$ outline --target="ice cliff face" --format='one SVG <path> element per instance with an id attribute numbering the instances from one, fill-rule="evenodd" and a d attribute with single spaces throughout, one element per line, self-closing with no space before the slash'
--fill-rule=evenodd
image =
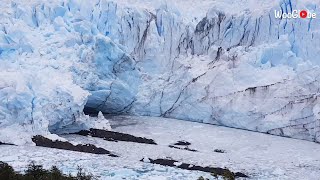
<path id="1" fill-rule="evenodd" d="M 320 14 L 318 7 L 319 1 L 294 2 L 289 0 L 273 1 L 208 1 L 198 2 L 192 0 L 172 2 L 142 0 L 138 1 L 125 0 L 113 1 L 96 0 L 91 2 L 71 0 L 45 2 L 39 1 L 13 2 L 3 3 L 0 23 L 0 95 L 0 129 L 0 141 L 8 140 L 7 134 L 16 126 L 27 134 L 73 131 L 102 124 L 83 115 L 82 111 L 85 105 L 88 109 L 110 113 L 123 113 L 152 116 L 159 116 L 210 123 L 320 142 L 319 97 L 319 61 L 317 57 L 320 50 L 317 46 L 320 39 L 319 29 L 320 25 L 319 19 L 275 19 L 274 10 L 290 12 L 296 9 L 306 9 Z"/>

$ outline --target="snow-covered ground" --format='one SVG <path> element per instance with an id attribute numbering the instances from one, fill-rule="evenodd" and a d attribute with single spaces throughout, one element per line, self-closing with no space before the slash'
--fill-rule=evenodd
<path id="1" fill-rule="evenodd" d="M 171 158 L 180 162 L 203 166 L 226 167 L 234 171 L 239 171 L 249 175 L 251 179 L 291 179 L 317 180 L 320 176 L 320 148 L 319 144 L 306 141 L 280 137 L 240 130 L 192 122 L 160 118 L 118 116 L 111 118 L 111 123 L 113 130 L 138 136 L 154 139 L 158 145 L 141 144 L 130 142 L 115 142 L 105 141 L 99 138 L 85 137 L 77 135 L 64 135 L 63 137 L 73 142 L 82 143 L 91 143 L 111 151 L 121 157 L 111 157 L 103 155 L 97 155 L 59 150 L 30 146 L 0 146 L 0 161 L 7 162 L 18 170 L 22 170 L 31 161 L 41 164 L 48 168 L 52 165 L 56 165 L 61 168 L 64 172 L 76 172 L 77 166 L 82 166 L 86 170 L 100 177 L 100 179 L 149 179 L 168 179 L 175 180 L 182 179 L 195 180 L 200 176 L 210 177 L 209 173 L 195 172 L 141 162 L 141 158 Z M 182 140 L 190 142 L 189 148 L 199 151 L 195 152 L 170 148 L 168 146 Z M 225 153 L 218 153 L 213 151 L 216 149 L 220 149 L 225 151 Z"/>

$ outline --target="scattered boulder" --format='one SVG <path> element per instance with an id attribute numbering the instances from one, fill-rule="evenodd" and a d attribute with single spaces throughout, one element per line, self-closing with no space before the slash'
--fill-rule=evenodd
<path id="1" fill-rule="evenodd" d="M 240 172 L 233 172 L 226 168 L 225 168 L 207 167 L 209 166 L 203 167 L 201 166 L 184 163 L 175 160 L 169 159 L 150 159 L 149 157 L 147 162 L 154 164 L 155 164 L 172 167 L 176 167 L 182 169 L 188 170 L 192 170 L 206 172 L 211 173 L 216 176 L 222 176 L 227 178 L 232 177 L 236 178 L 241 177 L 245 178 L 248 177 L 248 176 Z M 146 158 L 145 158 L 140 161 L 145 162 L 146 162 Z"/>
<path id="2" fill-rule="evenodd" d="M 173 145 L 187 146 L 191 145 L 191 143 L 187 141 L 179 141 Z"/>
<path id="3" fill-rule="evenodd" d="M 177 149 L 190 151 L 194 152 L 198 152 L 198 151 L 194 149 L 190 149 L 189 147 L 178 147 L 173 145 L 169 145 L 170 149 L 171 148 Z"/>
<path id="4" fill-rule="evenodd" d="M 82 144 L 74 145 L 69 142 L 64 142 L 57 140 L 58 141 L 54 141 L 39 135 L 32 137 L 32 141 L 37 144 L 35 145 L 38 146 L 52 148 L 67 150 L 81 152 L 96 154 L 106 154 L 112 157 L 118 157 L 117 155 L 113 154 L 109 151 L 102 148 L 99 148 L 91 144 Z"/>
<path id="5" fill-rule="evenodd" d="M 226 151 L 221 149 L 215 149 L 214 152 L 219 153 L 226 153 Z"/>
<path id="6" fill-rule="evenodd" d="M 0 145 L 13 145 L 15 144 L 7 143 L 0 142 Z"/>
<path id="7" fill-rule="evenodd" d="M 105 130 L 97 129 L 90 129 L 89 131 L 87 130 L 83 130 L 76 133 L 74 134 L 85 136 L 90 136 L 94 137 L 101 138 L 108 141 L 120 141 L 131 142 L 140 143 L 157 145 L 153 139 L 148 139 L 143 137 L 139 137 L 128 134 L 117 132 Z"/>

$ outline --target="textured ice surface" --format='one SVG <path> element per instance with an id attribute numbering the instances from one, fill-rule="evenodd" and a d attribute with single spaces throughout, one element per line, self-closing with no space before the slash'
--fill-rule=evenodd
<path id="1" fill-rule="evenodd" d="M 274 10 L 289 12 L 295 9 L 305 9 L 320 14 L 318 7 L 320 1 L 269 0 L 265 1 L 243 0 L 196 1 L 192 0 L 181 1 L 117 0 L 113 1 L 97 0 L 90 1 L 70 0 L 50 0 L 14 1 L 6 0 L 1 4 L 0 23 L 0 99 L 0 141 L 11 141 L 6 132 L 17 128 L 24 129 L 27 134 L 72 131 L 90 127 L 100 123 L 92 123 L 90 118 L 83 118 L 82 110 L 85 104 L 90 108 L 107 113 L 124 113 L 175 118 L 221 125 L 316 141 L 320 139 L 319 100 L 319 61 L 317 56 L 320 52 L 319 45 L 320 19 L 274 19 Z"/>
<path id="2" fill-rule="evenodd" d="M 150 179 L 179 180 L 183 179 L 190 180 L 196 180 L 199 176 L 204 175 L 209 178 L 210 174 L 197 171 L 188 171 L 175 168 L 149 164 L 148 161 L 144 162 L 140 162 L 141 159 L 171 158 L 181 162 L 193 164 L 201 166 L 226 167 L 233 171 L 239 171 L 248 175 L 253 179 L 266 180 L 275 179 L 288 180 L 297 179 L 318 180 L 320 175 L 320 153 L 320 144 L 299 140 L 273 136 L 252 132 L 198 123 L 161 118 L 143 117 L 117 117 L 110 121 L 114 131 L 131 134 L 136 136 L 154 139 L 158 145 L 154 145 L 120 141 L 116 142 L 112 141 L 107 141 L 97 138 L 74 135 L 67 135 L 62 137 L 75 144 L 84 143 L 90 143 L 103 148 L 108 149 L 121 157 L 114 158 L 109 156 L 67 151 L 39 147 L 21 146 L 0 146 L 0 161 L 4 161 L 10 164 L 17 170 L 23 170 L 30 161 L 34 161 L 38 164 L 44 164 L 45 168 L 55 165 L 62 169 L 66 173 L 75 173 L 77 166 L 82 166 L 84 170 L 98 176 L 103 180 L 117 180 L 124 179 L 135 180 L 139 179 L 152 180 Z M 168 146 L 182 140 L 192 143 L 187 147 L 198 150 L 195 152 L 171 148 Z M 213 151 L 216 149 L 222 149 L 226 153 L 218 153 Z M 211 176 L 211 180 L 216 179 Z"/>

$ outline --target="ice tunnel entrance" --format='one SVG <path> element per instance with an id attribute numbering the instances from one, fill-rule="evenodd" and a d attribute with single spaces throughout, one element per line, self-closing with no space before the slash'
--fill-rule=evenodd
<path id="1" fill-rule="evenodd" d="M 84 88 L 91 93 L 85 106 L 84 111 L 86 114 L 97 115 L 99 111 L 108 114 L 118 114 L 126 112 L 135 101 L 135 99 L 140 79 L 138 71 L 135 67 L 136 64 L 134 60 L 127 54 L 115 43 L 110 38 L 103 36 L 98 36 L 94 47 L 92 51 L 90 50 L 85 52 L 83 58 L 92 60 L 94 65 L 93 68 L 85 79 L 86 83 Z"/>

